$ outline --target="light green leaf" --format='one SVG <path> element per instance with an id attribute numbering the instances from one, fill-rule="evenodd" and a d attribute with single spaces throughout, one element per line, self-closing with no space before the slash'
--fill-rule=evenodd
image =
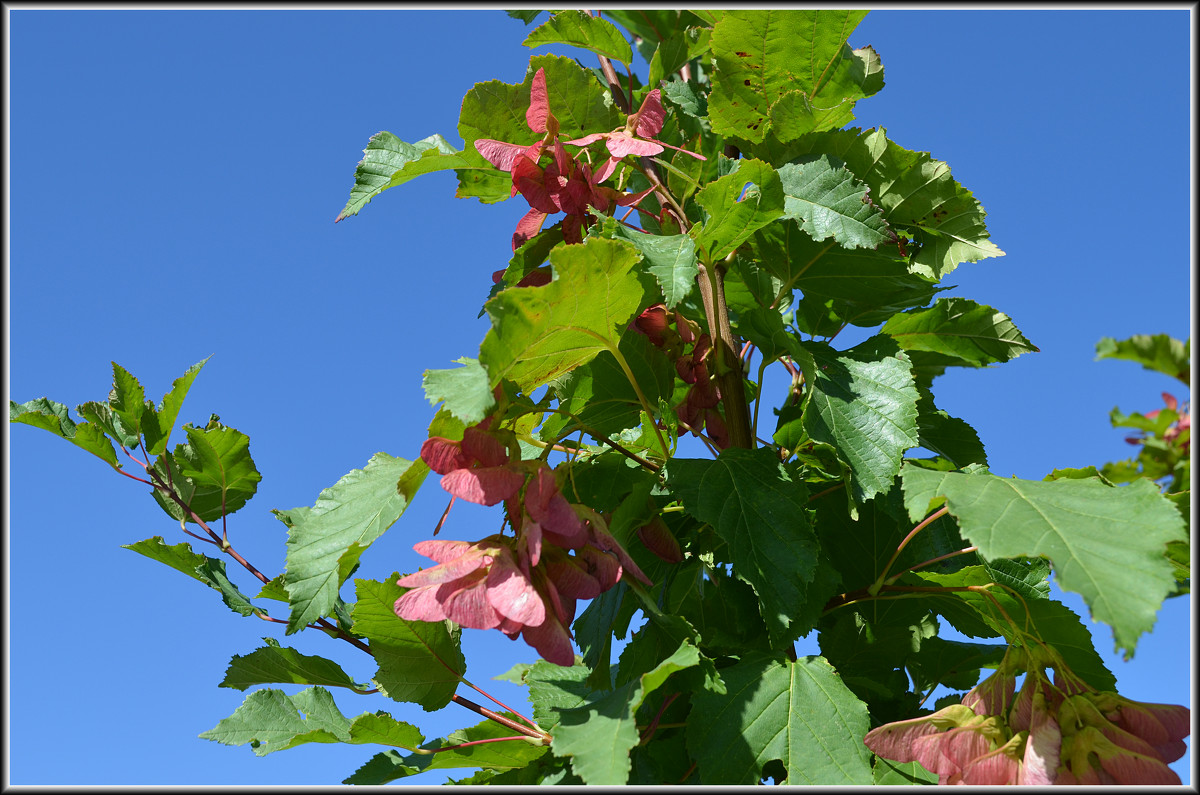
<path id="1" fill-rule="evenodd" d="M 781 215 L 784 208 L 784 196 L 778 173 L 766 163 L 753 159 L 736 160 L 736 170 L 708 184 L 696 194 L 696 199 L 709 215 L 704 223 L 693 228 L 696 244 L 707 252 L 707 261 L 716 261 L 726 256 L 744 242 L 757 230 Z"/>
<path id="2" fill-rule="evenodd" d="M 147 416 L 143 417 L 142 430 L 146 440 L 148 455 L 160 455 L 165 450 L 184 400 L 194 380 L 208 360 L 207 356 L 206 358 L 188 368 L 183 375 L 174 381 L 170 390 L 163 398 L 155 410 L 147 410 Z"/>
<path id="3" fill-rule="evenodd" d="M 398 572 L 383 582 L 355 579 L 357 601 L 353 609 L 354 631 L 367 637 L 379 668 L 374 679 L 393 700 L 419 703 L 427 712 L 447 705 L 467 667 L 457 640 L 461 631 L 445 622 L 405 621 L 394 613 L 394 602 L 406 591 L 394 582 L 400 577 Z"/>
<path id="4" fill-rule="evenodd" d="M 830 664 L 823 657 L 803 657 L 789 664 L 754 653 L 720 671 L 729 691 L 724 697 L 705 692 L 695 693 L 687 728 L 687 747 L 699 764 L 705 784 L 744 785 L 759 783 L 765 763 L 778 759 L 787 771 L 786 785 L 860 785 L 872 783 L 871 755 L 861 740 L 871 726 L 866 706 L 848 690 Z"/>
<path id="5" fill-rule="evenodd" d="M 559 43 L 572 45 L 599 54 L 626 65 L 632 65 L 632 52 L 629 44 L 613 24 L 599 17 L 593 17 L 585 10 L 564 10 L 553 14 L 549 20 L 529 34 L 523 43 L 527 47 Z"/>
<path id="6" fill-rule="evenodd" d="M 809 493 L 803 483 L 793 481 L 779 463 L 775 450 L 764 448 L 754 451 L 728 448 L 715 460 L 674 458 L 667 464 L 668 488 L 682 500 L 687 513 L 711 525 L 732 551 L 733 573 L 751 585 L 760 599 L 763 617 L 774 643 L 793 639 L 806 629 L 793 626 L 794 617 L 807 602 L 820 558 L 820 545 L 813 530 L 807 503 Z"/>
<path id="7" fill-rule="evenodd" d="M 337 708 L 330 693 L 322 688 L 312 687 L 290 697 L 280 690 L 264 689 L 252 692 L 230 717 L 221 720 L 216 727 L 200 734 L 199 738 L 212 740 L 228 745 L 243 745 L 249 743 L 257 757 L 310 742 L 333 743 L 350 741 L 349 728 L 350 722 Z"/>
<path id="8" fill-rule="evenodd" d="M 817 242 L 833 237 L 842 249 L 868 248 L 873 250 L 891 239 L 883 232 L 888 227 L 881 211 L 866 202 L 868 187 L 856 179 L 842 162 L 826 154 L 818 154 L 777 168 L 784 194 L 784 217 L 792 219 Z"/>
<path id="9" fill-rule="evenodd" d="M 488 379 L 487 371 L 475 359 L 461 357 L 457 360 L 463 367 L 425 371 L 422 382 L 426 397 L 433 406 L 443 401 L 450 412 L 468 425 L 474 425 L 482 421 L 496 404 Z"/>
<path id="10" fill-rule="evenodd" d="M 1130 360 L 1140 363 L 1144 369 L 1160 372 L 1178 379 L 1185 384 L 1190 384 L 1190 339 L 1181 341 L 1163 333 L 1154 335 L 1135 335 L 1127 339 L 1119 341 L 1108 337 L 1102 338 L 1096 345 L 1096 360 L 1109 358 Z"/>
<path id="11" fill-rule="evenodd" d="M 902 473 L 906 507 L 914 521 L 924 515 L 933 497 L 945 497 L 950 512 L 958 521 L 962 534 L 988 558 L 1042 556 L 1051 560 L 1059 586 L 1082 595 L 1095 618 L 1112 626 L 1116 646 L 1131 656 L 1139 636 L 1152 628 L 1160 605 L 1175 583 L 1171 565 L 1165 556 L 1167 543 L 1185 538 L 1182 519 L 1173 505 L 1164 499 L 1153 482 L 1142 480 L 1120 487 L 1106 485 L 1098 479 L 1062 479 L 1048 482 L 1000 478 L 994 475 L 936 472 L 906 465 Z"/>
<path id="12" fill-rule="evenodd" d="M 43 397 L 20 404 L 10 400 L 10 422 L 22 423 L 46 430 L 97 456 L 118 471 L 121 467 L 111 442 L 99 426 L 86 422 L 77 424 L 69 418 L 67 406 Z"/>
<path id="13" fill-rule="evenodd" d="M 662 685 L 672 673 L 697 665 L 700 661 L 700 655 L 696 647 L 684 641 L 676 652 L 653 669 L 634 680 L 593 701 L 560 713 L 561 722 L 551 731 L 553 738 L 551 747 L 556 756 L 571 756 L 572 769 L 587 785 L 621 785 L 627 782 L 630 769 L 629 752 L 639 739 L 635 718 L 638 709 L 647 695 Z"/>
<path id="14" fill-rule="evenodd" d="M 1006 314 L 963 297 L 938 298 L 933 307 L 912 310 L 895 315 L 884 324 L 882 332 L 892 337 L 900 347 L 911 353 L 918 352 L 921 366 L 981 366 L 1008 361 L 1024 353 L 1039 351 L 1017 328 Z"/>
<path id="15" fill-rule="evenodd" d="M 620 335 L 642 300 L 643 291 L 633 267 L 641 258 L 634 246 L 617 240 L 590 238 L 582 244 L 558 246 L 549 255 L 556 277 L 551 283 L 538 287 L 508 288 L 484 305 L 493 324 L 482 343 L 479 358 L 489 374 L 489 387 L 494 387 L 507 378 L 527 393 L 593 358 L 603 350 L 616 350 Z"/>
<path id="16" fill-rule="evenodd" d="M 919 443 L 917 428 L 917 394 L 907 358 L 889 338 L 878 335 L 841 354 L 821 343 L 805 343 L 817 363 L 816 377 L 811 383 L 804 415 L 804 428 L 813 440 L 833 445 L 852 469 L 855 498 L 860 502 L 889 489 L 900 467 L 903 452 Z"/>
<path id="17" fill-rule="evenodd" d="M 900 763 L 885 759 L 877 756 L 873 769 L 873 784 L 878 785 L 921 785 L 938 784 L 938 775 L 929 772 L 917 762 Z"/>
<path id="18" fill-rule="evenodd" d="M 760 143 L 769 132 L 781 141 L 790 141 L 807 132 L 841 127 L 852 119 L 854 102 L 877 91 L 883 86 L 882 69 L 873 49 L 853 51 L 845 42 L 867 12 L 847 10 L 795 10 L 772 9 L 728 11 L 714 26 L 711 47 L 715 62 L 710 99 L 710 115 L 713 132 Z"/>
<path id="19" fill-rule="evenodd" d="M 314 506 L 273 512 L 288 528 L 285 584 L 289 593 L 292 609 L 287 629 L 289 635 L 308 624 L 330 614 L 341 586 L 363 552 L 401 516 L 409 503 L 409 498 L 398 490 L 398 482 L 413 463 L 381 452 L 375 454 L 364 469 L 352 471 L 321 492 Z"/>
<path id="20" fill-rule="evenodd" d="M 617 237 L 634 245 L 643 256 L 645 269 L 654 275 L 662 289 L 666 306 L 671 310 L 695 288 L 698 269 L 694 240 L 685 234 L 663 236 L 646 234 L 617 225 L 614 232 Z"/>
<path id="21" fill-rule="evenodd" d="M 263 638 L 266 645 L 246 655 L 234 655 L 219 686 L 243 690 L 253 685 L 278 683 L 317 685 L 343 687 L 353 690 L 365 690 L 370 688 L 354 682 L 337 663 L 322 657 L 305 655 L 291 648 L 283 647 L 274 638 Z"/>
<path id="22" fill-rule="evenodd" d="M 468 168 L 472 165 L 471 161 L 439 135 L 435 134 L 410 145 L 389 132 L 382 131 L 372 136 L 356 169 L 355 180 L 348 202 L 336 218 L 335 222 L 356 214 L 374 198 L 387 189 L 403 184 L 417 176 L 441 170 Z"/>

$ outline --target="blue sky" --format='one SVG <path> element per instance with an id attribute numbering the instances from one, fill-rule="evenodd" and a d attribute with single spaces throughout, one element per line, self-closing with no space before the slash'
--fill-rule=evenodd
<path id="1" fill-rule="evenodd" d="M 210 355 L 180 418 L 201 425 L 212 412 L 248 435 L 262 480 L 255 499 L 228 523 L 235 547 L 266 573 L 282 571 L 285 529 L 268 511 L 313 504 L 318 493 L 379 451 L 415 458 L 433 412 L 421 391 L 421 372 L 476 354 L 487 325 L 476 316 L 524 206 L 453 199 L 453 174 L 432 174 L 382 195 L 357 216 L 334 226 L 368 137 L 383 129 L 411 142 L 439 132 L 454 144 L 461 96 L 477 81 L 521 82 L 531 51 L 520 45 L 529 28 L 497 11 L 8 10 L 9 98 L 8 374 L 10 396 L 20 402 L 44 395 L 70 406 L 106 398 L 116 360 L 157 399 L 188 366 Z M 998 368 L 950 373 L 935 383 L 938 406 L 977 428 L 994 473 L 1038 480 L 1055 467 L 1099 464 L 1131 454 L 1107 413 L 1158 409 L 1162 390 L 1188 397 L 1178 383 L 1128 362 L 1092 360 L 1099 338 L 1162 333 L 1185 339 L 1191 328 L 1190 11 L 880 11 L 869 14 L 849 43 L 875 46 L 885 66 L 886 88 L 856 107 L 858 127 L 884 126 L 897 144 L 941 158 L 985 206 L 992 238 L 1008 256 L 962 266 L 947 279 L 953 292 L 1004 311 L 1041 350 Z M 370 746 L 310 745 L 264 757 L 196 738 L 235 710 L 246 694 L 217 686 L 231 657 L 259 647 L 264 636 L 337 660 L 360 682 L 375 671 L 363 654 L 308 632 L 284 638 L 277 626 L 235 615 L 208 588 L 119 546 L 158 534 L 173 543 L 186 539 L 140 486 L 45 432 L 17 425 L 8 429 L 8 780 L 14 784 L 336 784 L 376 753 Z M 1172 599 L 1130 663 L 1116 659 L 1107 627 L 1090 625 L 1124 695 L 1143 701 L 1191 704 L 1191 602 Z M 446 503 L 431 480 L 405 516 L 367 553 L 359 576 L 381 578 L 428 563 L 410 548 L 428 536 Z M 468 678 L 518 707 L 524 690 L 490 678 L 535 655 L 498 634 L 464 631 Z M 336 693 L 347 716 L 383 708 L 434 737 L 478 721 L 463 709 L 428 714 L 413 705 Z M 495 513 L 460 505 L 442 537 L 477 538 L 494 527 Z M 1189 781 L 1187 756 L 1174 767 Z"/>

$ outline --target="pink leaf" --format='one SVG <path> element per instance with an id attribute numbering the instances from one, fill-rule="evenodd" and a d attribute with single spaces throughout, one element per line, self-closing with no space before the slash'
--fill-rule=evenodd
<path id="1" fill-rule="evenodd" d="M 684 558 L 678 541 L 660 517 L 656 517 L 650 522 L 640 527 L 635 531 L 643 544 L 653 553 L 661 559 L 668 563 L 680 563 Z"/>
<path id="2" fill-rule="evenodd" d="M 609 133 L 594 133 L 579 139 L 570 140 L 562 142 L 567 145 L 585 146 L 607 137 Z"/>
<path id="3" fill-rule="evenodd" d="M 523 624 L 539 624 L 545 620 L 546 612 L 543 600 L 527 577 L 516 566 L 510 554 L 506 551 L 496 558 L 487 577 L 487 599 L 490 604 L 501 616 Z"/>
<path id="4" fill-rule="evenodd" d="M 442 606 L 447 618 L 464 627 L 478 629 L 491 629 L 500 625 L 501 617 L 488 601 L 486 584 L 488 572 L 479 570 L 461 579 L 439 586 L 436 595 Z"/>
<path id="5" fill-rule="evenodd" d="M 654 89 L 646 95 L 637 115 L 636 132 L 638 136 L 645 138 L 651 138 L 659 133 L 662 129 L 665 118 L 665 113 L 661 102 L 659 89 Z"/>
<path id="6" fill-rule="evenodd" d="M 422 444 L 420 457 L 432 471 L 438 474 L 445 475 L 454 470 L 463 468 L 468 465 L 468 461 L 461 448 L 461 443 L 440 437 L 431 437 Z"/>
<path id="7" fill-rule="evenodd" d="M 513 185 L 532 208 L 548 214 L 558 212 L 559 209 L 551 195 L 550 187 L 546 183 L 547 172 L 539 167 L 530 158 L 522 156 L 515 160 L 512 170 Z"/>
<path id="8" fill-rule="evenodd" d="M 539 68 L 532 79 L 530 98 L 530 105 L 526 113 L 527 124 L 534 133 L 546 133 L 548 129 L 548 121 L 553 118 L 549 110 L 548 95 L 544 68 Z"/>
<path id="9" fill-rule="evenodd" d="M 504 171 L 511 171 L 515 160 L 527 151 L 529 145 L 520 145 L 489 139 L 476 139 L 474 143 L 476 150 L 481 156 L 495 167 Z"/>
<path id="10" fill-rule="evenodd" d="M 548 214 L 533 208 L 518 221 L 512 240 L 512 250 L 516 251 L 522 244 L 539 232 Z"/>
<path id="11" fill-rule="evenodd" d="M 508 450 L 504 443 L 492 435 L 475 427 L 468 427 L 464 432 L 462 444 L 462 451 L 472 462 L 476 462 L 485 467 L 494 467 L 501 466 L 509 461 L 509 455 Z"/>
<path id="12" fill-rule="evenodd" d="M 414 551 L 439 563 L 445 563 L 458 558 L 474 548 L 478 548 L 478 543 L 474 544 L 465 541 L 447 540 L 424 540 L 413 545 Z"/>
<path id="13" fill-rule="evenodd" d="M 533 648 L 547 661 L 564 667 L 574 666 L 575 657 L 569 634 L 564 626 L 552 616 L 548 616 L 541 625 L 533 626 L 525 626 L 522 631 L 522 636 L 526 643 Z"/>
<path id="14" fill-rule="evenodd" d="M 422 587 L 408 591 L 396 600 L 394 604 L 394 611 L 398 617 L 407 620 L 433 622 L 445 620 L 446 616 L 442 607 L 436 596 L 436 587 Z"/>
<path id="15" fill-rule="evenodd" d="M 632 154 L 639 156 L 649 156 L 661 153 L 665 147 L 656 141 L 646 141 L 635 138 L 623 132 L 617 132 L 609 135 L 606 143 L 608 150 L 613 157 L 620 159 Z"/>
<path id="16" fill-rule="evenodd" d="M 400 578 L 396 583 L 404 587 L 420 587 L 441 584 L 458 580 L 491 563 L 491 557 L 484 550 L 472 550 L 474 551 L 447 562 Z"/>

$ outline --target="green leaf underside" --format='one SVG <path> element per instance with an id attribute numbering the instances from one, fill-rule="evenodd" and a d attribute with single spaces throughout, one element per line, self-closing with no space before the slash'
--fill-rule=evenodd
<path id="1" fill-rule="evenodd" d="M 558 246 L 549 255 L 556 278 L 544 286 L 505 289 L 484 305 L 493 323 L 481 346 L 479 359 L 488 372 L 490 388 L 508 378 L 526 393 L 592 359 L 603 350 L 617 349 L 620 334 L 642 300 L 643 290 L 632 268 L 641 256 L 632 245 L 614 240 L 591 238 L 581 244 Z"/>
<path id="2" fill-rule="evenodd" d="M 889 489 L 900 467 L 903 452 L 919 443 L 917 428 L 917 393 L 906 356 L 888 338 L 878 335 L 841 354 L 821 343 L 804 343 L 818 364 L 804 416 L 804 428 L 813 440 L 833 445 L 852 469 L 856 499 L 861 501 Z"/>
<path id="3" fill-rule="evenodd" d="M 443 170 L 469 168 L 474 164 L 460 151 L 454 148 L 440 135 L 436 134 L 411 144 L 404 142 L 390 132 L 382 131 L 372 136 L 356 169 L 355 180 L 348 202 L 336 218 L 335 222 L 357 214 L 367 204 L 385 190 L 405 183 L 417 176 Z"/>
<path id="4" fill-rule="evenodd" d="M 938 298 L 932 308 L 911 310 L 894 316 L 883 325 L 882 332 L 890 336 L 905 350 L 923 352 L 922 364 L 942 366 L 980 366 L 1008 361 L 1024 353 L 1039 350 L 1021 334 L 1006 314 L 964 298 Z"/>
<path id="5" fill-rule="evenodd" d="M 288 528 L 285 584 L 289 594 L 292 608 L 287 629 L 288 635 L 331 612 L 339 589 L 363 552 L 402 515 L 409 502 L 409 498 L 398 490 L 397 483 L 414 462 L 381 453 L 374 454 L 364 469 L 352 471 L 321 492 L 314 506 L 273 512 Z"/>
<path id="6" fill-rule="evenodd" d="M 758 784 L 765 764 L 778 759 L 787 771 L 786 784 L 859 785 L 872 783 L 871 755 L 861 740 L 870 727 L 866 706 L 848 690 L 830 664 L 822 657 L 802 657 L 791 664 L 753 654 L 720 671 L 729 692 L 721 698 L 705 692 L 695 693 L 687 730 L 687 747 L 699 764 L 705 782 L 733 785 Z"/>
<path id="7" fill-rule="evenodd" d="M 448 704 L 459 682 L 459 676 L 465 674 L 466 664 L 458 639 L 461 630 L 451 627 L 448 622 L 405 621 L 394 613 L 394 603 L 405 591 L 394 582 L 399 578 L 398 572 L 384 582 L 355 579 L 357 602 L 353 609 L 354 631 L 367 637 L 379 668 L 374 679 L 391 699 L 418 703 L 427 711 L 439 709 Z"/>
<path id="8" fill-rule="evenodd" d="M 475 359 L 461 357 L 455 361 L 465 366 L 451 369 L 426 370 L 422 382 L 426 397 L 433 406 L 442 401 L 451 413 L 468 425 L 474 425 L 482 421 L 496 404 L 488 379 L 487 371 Z"/>
<path id="9" fill-rule="evenodd" d="M 840 127 L 852 120 L 854 102 L 882 88 L 882 71 L 873 50 L 853 51 L 845 44 L 851 33 L 867 12 L 863 11 L 770 10 L 728 11 L 714 27 L 711 45 L 715 68 L 709 104 L 712 132 L 760 143 L 768 133 L 781 141 L 790 141 L 807 132 Z"/>
<path id="10" fill-rule="evenodd" d="M 715 461 L 677 458 L 668 463 L 668 484 L 690 515 L 710 524 L 731 549 L 733 572 L 753 587 L 761 602 L 764 619 L 774 642 L 789 640 L 799 634 L 792 625 L 794 613 L 808 602 L 809 585 L 814 582 L 820 551 L 807 508 L 808 491 L 804 484 L 790 479 L 772 450 L 765 448 L 755 451 L 728 448 Z"/>
<path id="11" fill-rule="evenodd" d="M 632 65 L 632 51 L 628 42 L 612 23 L 599 17 L 593 17 L 587 11 L 565 10 L 554 14 L 549 20 L 529 34 L 523 43 L 527 47 L 559 43 L 572 45 L 602 55 L 626 65 Z"/>
<path id="12" fill-rule="evenodd" d="M 1124 359 L 1138 362 L 1146 369 L 1162 373 L 1177 378 L 1185 384 L 1190 384 L 1190 339 L 1181 341 L 1163 333 L 1154 335 L 1136 335 L 1121 341 L 1106 337 L 1101 339 L 1096 346 L 1096 359 Z"/>
<path id="13" fill-rule="evenodd" d="M 1139 635 L 1152 629 L 1158 608 L 1174 583 L 1171 564 L 1165 557 L 1167 543 L 1184 538 L 1183 519 L 1152 482 L 1143 480 L 1121 487 L 1107 486 L 1097 478 L 1055 480 L 1050 482 L 999 478 L 993 475 L 935 472 L 906 464 L 902 473 L 906 507 L 914 521 L 926 513 L 934 497 L 945 496 L 950 513 L 958 520 L 963 535 L 987 558 L 1042 556 L 1052 561 L 1057 581 L 1063 589 L 1080 593 L 1096 618 L 1112 626 L 1116 646 L 1132 653 Z"/>

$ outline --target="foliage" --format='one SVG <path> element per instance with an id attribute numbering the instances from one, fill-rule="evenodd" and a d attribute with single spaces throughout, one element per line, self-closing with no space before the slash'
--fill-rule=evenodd
<path id="1" fill-rule="evenodd" d="M 272 512 L 288 528 L 285 571 L 270 578 L 231 545 L 226 520 L 253 497 L 260 479 L 245 435 L 213 418 L 168 450 L 183 399 L 204 362 L 192 366 L 156 405 L 117 363 L 109 399 L 68 408 L 45 397 L 10 406 L 10 419 L 55 433 L 144 485 L 190 538 L 211 544 L 261 581 L 250 597 L 227 576 L 225 562 L 155 536 L 126 546 L 214 588 L 232 611 L 285 625 L 284 635 L 315 628 L 368 654 L 377 669 L 368 685 L 332 662 L 265 639 L 266 645 L 234 656 L 221 686 L 251 691 L 236 712 L 200 737 L 266 754 L 312 742 L 385 746 L 345 781 L 376 785 L 434 769 L 477 769 L 461 784 L 736 784 L 1169 782 L 1186 732 L 1186 709 L 1122 700 L 1081 619 L 1047 594 L 1050 572 L 1113 629 L 1118 646 L 1131 656 L 1166 596 L 1187 591 L 1190 415 L 1174 396 L 1148 415 L 1113 413 L 1113 424 L 1139 431 L 1137 459 L 1025 481 L 990 474 L 982 441 L 968 423 L 936 408 L 932 386 L 948 367 L 989 367 L 1038 350 L 1003 312 L 965 298 L 937 297 L 957 266 L 1004 254 L 989 238 L 982 206 L 941 161 L 851 124 L 855 104 L 884 88 L 880 55 L 846 42 L 866 12 L 798 10 L 554 12 L 525 38 L 526 46 L 573 45 L 598 61 L 595 71 L 560 55 L 534 55 L 522 83 L 479 82 L 466 93 L 458 126 L 462 149 L 436 134 L 409 144 L 384 131 L 370 137 L 339 221 L 361 212 L 375 196 L 431 171 L 454 170 L 460 197 L 528 204 L 483 311 L 491 324 L 478 349 L 422 379 L 436 412 L 418 456 L 379 454 L 320 493 L 313 505 Z M 499 507 L 493 532 L 475 540 L 419 540 L 429 568 L 353 579 L 354 603 L 340 595 L 374 542 L 398 520 L 431 472 L 454 499 Z M 465 671 L 462 629 L 498 630 L 535 648 L 543 659 L 508 674 L 528 688 L 534 717 L 482 707 L 456 693 Z M 437 740 L 381 710 L 346 718 L 333 703 L 330 686 L 438 711 L 453 703 L 485 718 Z M 1190 346 L 1161 336 L 1100 343 L 1099 357 L 1125 358 L 1188 382 Z M 923 706 L 939 684 L 967 694 L 934 712 Z M 650 67 L 646 81 L 618 76 L 613 61 L 631 67 L 635 50 Z M 836 338 L 849 325 L 873 331 L 863 343 L 841 348 Z M 821 655 L 799 657 L 793 643 L 816 632 Z M 939 638 L 945 624 L 984 643 Z M 307 685 L 290 697 L 272 684 Z M 530 25 L 539 11 L 509 12 Z M 145 471 L 130 474 L 118 451 Z"/>

